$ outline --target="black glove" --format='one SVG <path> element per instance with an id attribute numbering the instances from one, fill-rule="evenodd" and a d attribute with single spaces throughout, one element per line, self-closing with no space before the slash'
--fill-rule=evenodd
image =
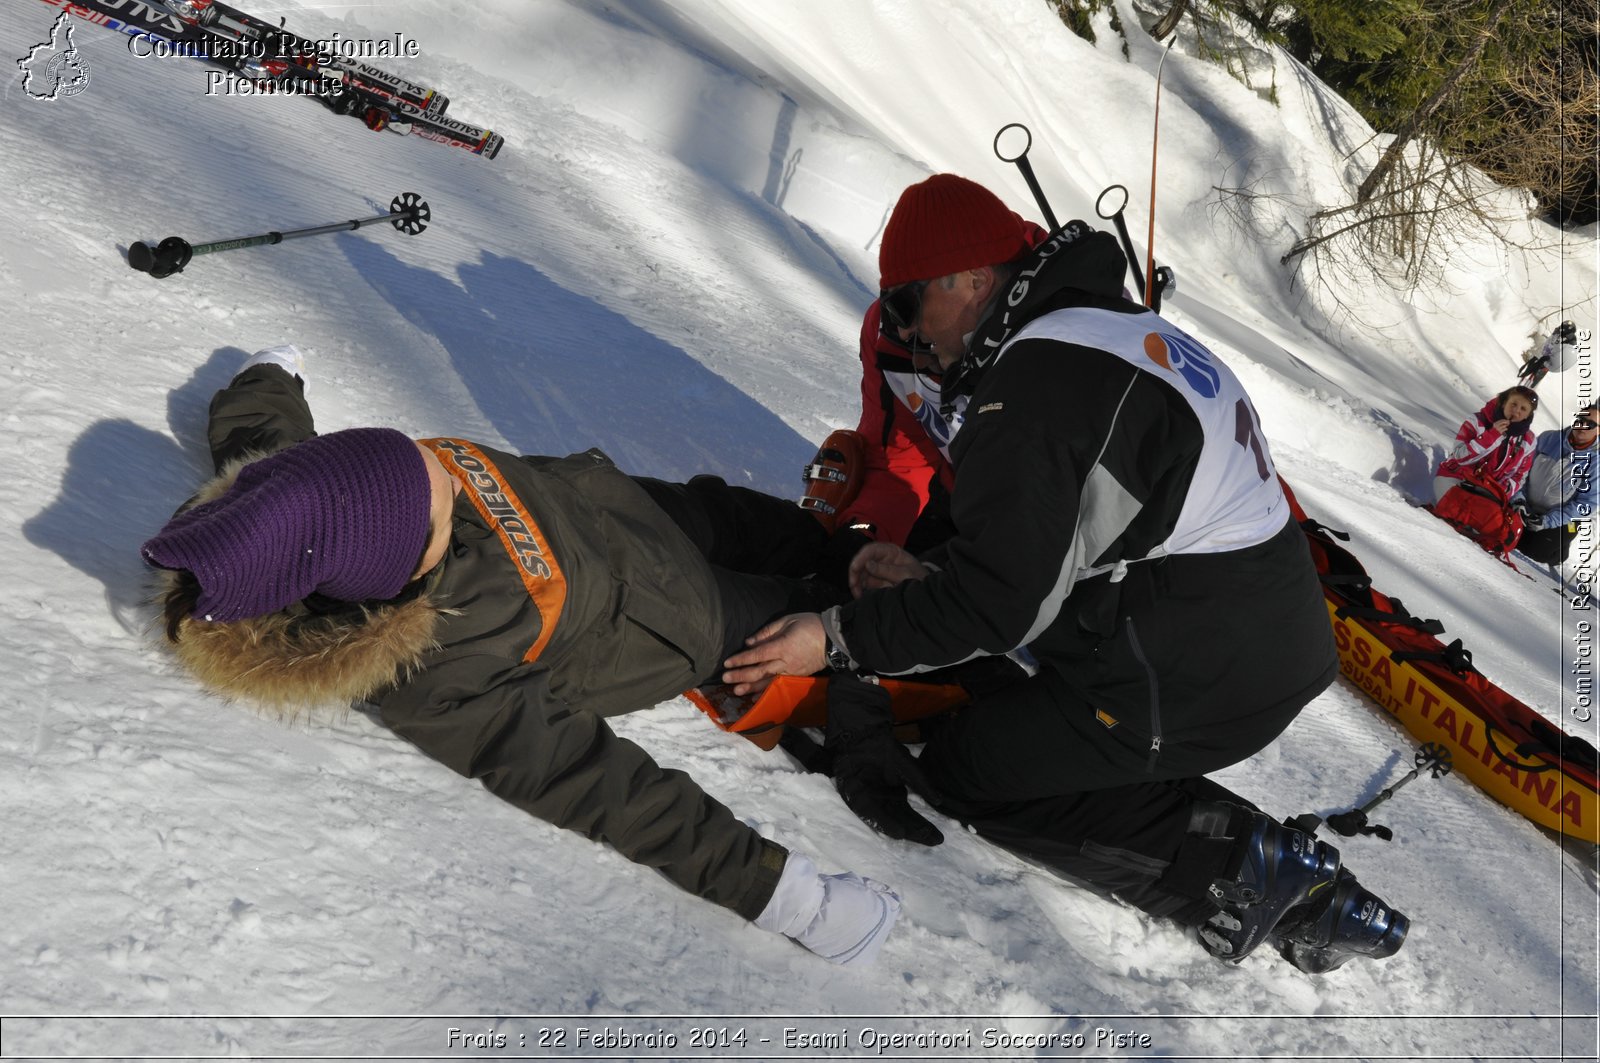
<path id="1" fill-rule="evenodd" d="M 1576 325 L 1571 321 L 1563 321 L 1554 334 L 1558 343 L 1575 344 L 1577 338 Z"/>
<path id="2" fill-rule="evenodd" d="M 915 757 L 894 738 L 889 694 L 881 687 L 849 675 L 835 675 L 829 682 L 826 750 L 833 756 L 833 775 L 836 788 L 852 812 L 885 837 L 931 846 L 941 844 L 944 837 L 937 827 L 910 807 L 905 794 L 908 786 L 929 800 L 938 801 L 938 791 L 930 784 Z"/>

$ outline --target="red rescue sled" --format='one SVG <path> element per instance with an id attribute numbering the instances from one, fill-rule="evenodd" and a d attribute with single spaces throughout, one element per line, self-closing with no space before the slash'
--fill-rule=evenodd
<path id="1" fill-rule="evenodd" d="M 1440 622 L 1413 617 L 1400 601 L 1377 591 L 1360 561 L 1336 540 L 1349 538 L 1308 518 L 1285 484 L 1296 519 L 1300 521 L 1321 579 L 1344 675 L 1422 742 L 1437 742 L 1449 748 L 1456 768 L 1489 794 L 1541 826 L 1565 836 L 1600 844 L 1600 752 L 1585 739 L 1568 734 L 1536 711 L 1500 689 L 1473 666 L 1472 657 L 1458 638 L 1446 646 L 1437 636 L 1444 632 Z"/>

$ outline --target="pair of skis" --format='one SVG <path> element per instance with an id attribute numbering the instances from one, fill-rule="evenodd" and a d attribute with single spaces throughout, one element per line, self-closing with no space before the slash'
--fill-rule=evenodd
<path id="1" fill-rule="evenodd" d="M 311 96 L 337 113 L 360 118 L 370 129 L 415 135 L 493 159 L 505 142 L 498 133 L 444 115 L 450 100 L 432 88 L 412 82 L 215 0 L 42 0 L 84 20 L 149 41 L 149 45 L 217 65 L 268 90 L 298 91 Z"/>

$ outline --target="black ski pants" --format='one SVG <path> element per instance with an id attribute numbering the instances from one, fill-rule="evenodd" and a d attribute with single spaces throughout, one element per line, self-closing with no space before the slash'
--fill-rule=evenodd
<path id="1" fill-rule="evenodd" d="M 744 639 L 770 620 L 791 613 L 821 611 L 849 599 L 846 589 L 807 577 L 824 567 L 830 536 L 816 518 L 793 502 L 746 488 L 730 486 L 718 476 L 702 475 L 681 484 L 641 477 L 633 478 L 696 546 L 711 565 L 720 592 L 725 617 L 723 659 L 744 647 Z M 702 678 L 712 682 L 717 675 Z"/>
<path id="2" fill-rule="evenodd" d="M 1236 860 L 1236 842 L 1192 834 L 1196 806 L 1222 801 L 1255 811 L 1250 801 L 1184 766 L 1210 762 L 1207 771 L 1245 759 L 1277 736 L 1257 731 L 1232 749 L 1223 746 L 1198 752 L 1187 761 L 1182 750 L 1166 749 L 1152 772 L 1147 741 L 1103 726 L 1090 707 L 1075 698 L 1060 677 L 1048 669 L 981 698 L 953 716 L 928 727 L 920 763 L 937 792 L 937 809 L 972 826 L 985 838 L 1046 865 L 1088 888 L 1117 896 L 1146 912 L 1195 926 L 1217 909 L 1206 888 Z"/>
<path id="3" fill-rule="evenodd" d="M 1573 542 L 1578 533 L 1572 525 L 1562 525 L 1554 528 L 1535 531 L 1525 531 L 1519 539 L 1516 549 L 1526 557 L 1538 563 L 1550 565 L 1559 565 L 1567 559 Z"/>

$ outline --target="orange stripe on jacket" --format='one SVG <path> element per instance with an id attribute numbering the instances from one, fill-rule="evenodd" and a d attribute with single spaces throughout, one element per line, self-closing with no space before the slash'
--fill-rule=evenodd
<path id="1" fill-rule="evenodd" d="M 435 438 L 421 441 L 435 452 L 445 469 L 462 483 L 473 505 L 495 531 L 515 563 L 528 594 L 541 617 L 540 634 L 522 658 L 530 663 L 539 657 L 553 635 L 568 593 L 565 577 L 545 537 L 518 496 L 506 488 L 504 479 L 494 464 L 476 445 L 457 439 Z"/>

